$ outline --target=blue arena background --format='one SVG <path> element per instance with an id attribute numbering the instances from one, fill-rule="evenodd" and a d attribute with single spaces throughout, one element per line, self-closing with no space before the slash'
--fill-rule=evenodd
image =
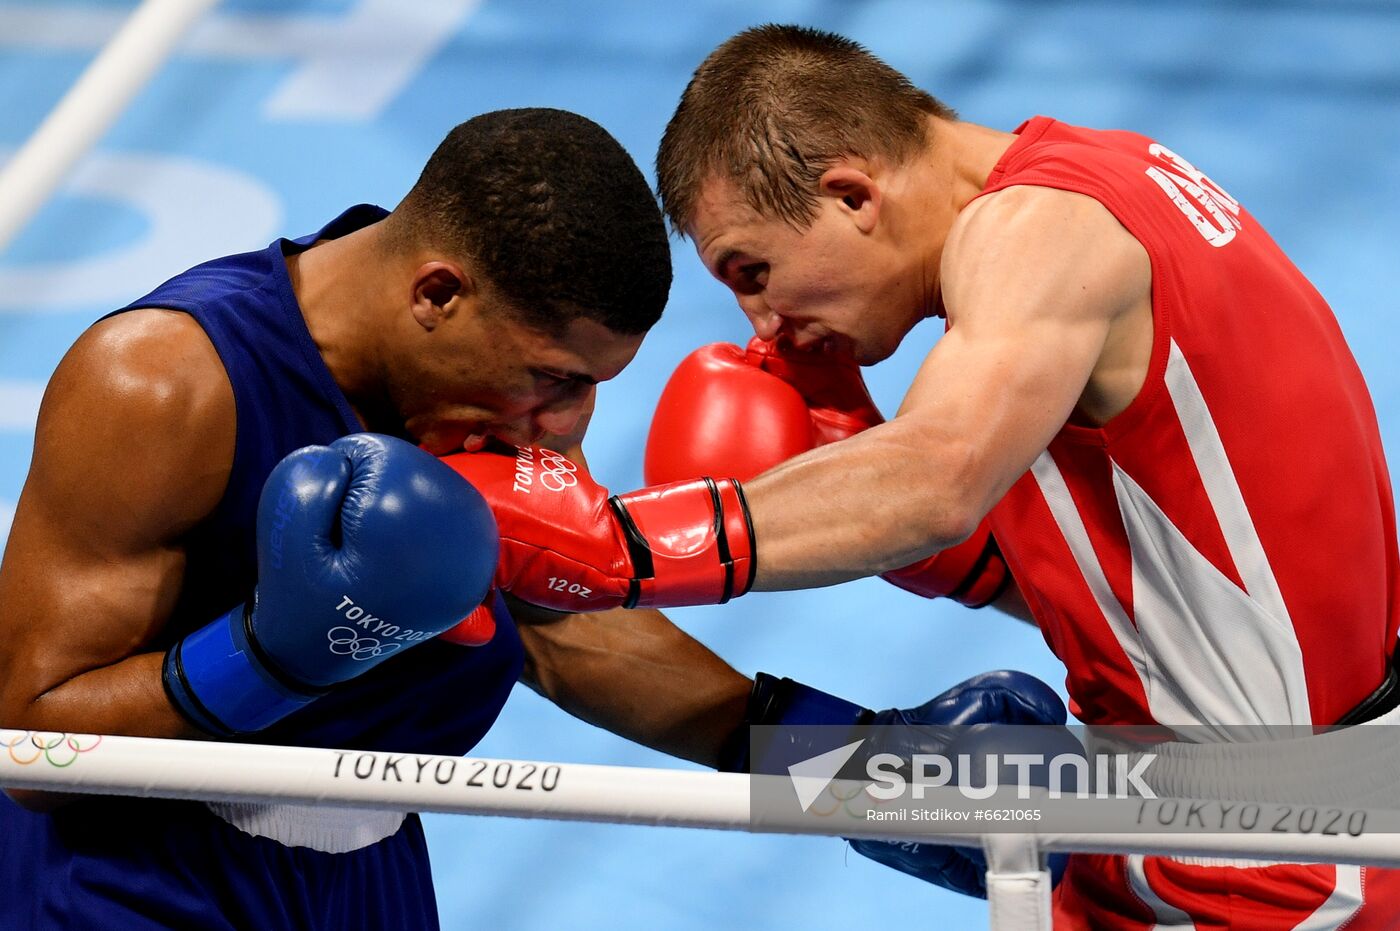
<path id="1" fill-rule="evenodd" d="M 1400 4 L 1386 0 L 1217 0 L 1061 2 L 1054 0 L 693 0 L 685 4 L 543 0 L 227 0 L 201 24 L 48 206 L 0 258 L 0 539 L 6 531 L 31 455 L 33 423 L 43 385 L 67 346 L 92 320 L 194 262 L 313 230 L 350 203 L 366 200 L 393 207 L 447 128 L 475 113 L 501 107 L 554 106 L 583 112 L 609 128 L 650 172 L 656 144 L 692 68 L 722 39 L 763 21 L 801 22 L 853 36 L 974 121 L 1008 130 L 1038 112 L 1085 125 L 1133 129 L 1156 137 L 1195 163 L 1253 211 L 1332 303 L 1372 388 L 1392 463 L 1400 462 L 1400 299 Z M 866 862 L 837 839 L 765 837 L 702 831 L 435 816 L 427 819 L 445 928 L 984 928 L 985 907 Z M 1064 673 L 1036 631 L 1003 618 L 924 600 L 868 580 L 814 592 L 752 596 L 727 607 L 674 611 L 675 620 L 743 671 L 785 674 L 877 707 L 918 703 L 965 676 L 995 667 L 1021 667 L 1061 686 Z M 603 389 L 586 449 L 595 473 L 616 490 L 641 483 L 641 453 L 653 403 L 673 365 L 699 343 L 747 338 L 744 318 L 680 242 L 671 306 L 628 371 Z M 0 0 L 0 160 L 26 139 L 134 4 L 114 0 Z M 479 751 L 483 755 L 648 766 L 687 766 L 572 719 L 522 686 Z M 867 378 L 889 414 L 939 328 L 925 324 Z M 1290 462 L 1280 450 L 1279 481 L 1286 481 Z M 102 469 L 103 449 L 92 449 L 92 469 Z"/>

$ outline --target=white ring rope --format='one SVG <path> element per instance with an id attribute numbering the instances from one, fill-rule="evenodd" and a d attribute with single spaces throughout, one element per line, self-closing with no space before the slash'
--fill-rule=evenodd
<path id="1" fill-rule="evenodd" d="M 218 0 L 145 0 L 97 56 L 35 132 L 0 171 L 0 253 L 49 198 L 75 163 L 108 129 L 171 54 L 180 37 Z"/>
<path id="2" fill-rule="evenodd" d="M 745 830 L 750 816 L 748 777 L 743 775 L 561 763 L 503 760 L 111 736 L 73 735 L 0 729 L 0 786 L 43 790 L 232 802 L 291 803 L 434 812 L 703 827 Z"/>
<path id="3" fill-rule="evenodd" d="M 67 734 L 0 729 L 0 785 L 25 789 L 221 801 L 288 803 L 751 831 L 910 840 L 909 830 L 896 831 L 842 808 L 819 815 L 752 813 L 750 779 L 787 779 L 695 771 L 125 737 Z M 1280 833 L 1261 822 L 1256 833 L 1143 832 L 1161 806 L 1256 804 L 1211 800 L 1113 798 L 1065 799 L 1035 803 L 1082 814 L 1096 825 L 1096 831 L 1029 830 L 1041 851 L 1159 853 L 1400 866 L 1400 810 L 1371 810 L 1365 833 Z M 917 837 L 928 842 L 982 845 L 983 833 L 928 830 Z M 953 787 L 928 787 L 923 802 L 929 806 L 966 807 L 969 802 Z"/>

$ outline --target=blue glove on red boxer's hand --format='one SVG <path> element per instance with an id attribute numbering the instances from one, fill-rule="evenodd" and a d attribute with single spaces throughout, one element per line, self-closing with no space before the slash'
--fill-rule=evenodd
<path id="1" fill-rule="evenodd" d="M 958 753 L 1008 748 L 988 746 L 996 741 L 995 728 L 947 730 L 951 726 L 990 725 L 1062 725 L 1068 720 L 1065 707 L 1051 686 L 1026 673 L 1002 670 L 974 676 L 916 708 L 876 712 L 796 682 L 760 673 L 756 678 L 745 725 L 782 725 L 780 746 L 766 747 L 763 760 L 750 761 L 747 728 L 742 726 L 727 746 L 721 770 L 784 773 L 787 765 L 835 748 L 828 731 L 808 744 L 799 725 L 857 726 L 886 725 L 878 734 L 879 749 L 907 759 L 916 753 L 945 755 L 955 759 Z M 852 848 L 868 858 L 956 892 L 986 898 L 985 859 L 980 849 L 923 843 L 851 839 Z M 1042 735 L 1055 752 L 1078 751 L 1078 741 L 1065 730 Z M 1064 855 L 1052 855 L 1050 866 L 1055 882 L 1063 871 Z M 1015 739 L 1015 728 L 1005 731 Z"/>
<path id="2" fill-rule="evenodd" d="M 262 729 L 399 652 L 453 627 L 481 603 L 489 588 L 500 545 L 490 508 L 470 484 L 430 454 L 402 440 L 369 434 L 358 434 L 292 452 L 273 469 L 263 489 L 257 514 L 258 586 L 253 600 L 180 640 L 166 655 L 163 679 L 173 706 L 201 729 L 222 736 Z"/>

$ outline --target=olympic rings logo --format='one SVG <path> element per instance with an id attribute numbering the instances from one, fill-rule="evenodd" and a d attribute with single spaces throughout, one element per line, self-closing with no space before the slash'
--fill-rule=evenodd
<path id="1" fill-rule="evenodd" d="M 539 478 L 542 486 L 554 492 L 560 492 L 577 484 L 577 465 L 560 454 L 547 450 L 542 452 L 539 461 L 541 469 Z"/>
<path id="2" fill-rule="evenodd" d="M 836 780 L 828 784 L 822 792 L 806 810 L 807 814 L 822 817 L 828 817 L 843 809 L 849 815 L 861 820 L 866 820 L 868 810 L 883 808 L 890 805 L 891 801 L 879 799 L 870 792 L 871 785 L 864 785 L 849 781 Z"/>
<path id="3" fill-rule="evenodd" d="M 30 765 L 42 759 L 54 767 L 61 768 L 72 765 L 80 754 L 94 750 L 101 742 L 102 736 L 94 735 L 26 731 L 10 736 L 0 736 L 11 760 L 19 765 Z"/>
<path id="4" fill-rule="evenodd" d="M 350 656 L 353 660 L 363 661 L 389 654 L 399 649 L 403 645 L 399 643 L 385 644 L 374 638 L 360 638 L 356 630 L 345 626 L 338 626 L 328 630 L 329 649 L 333 654 Z"/>

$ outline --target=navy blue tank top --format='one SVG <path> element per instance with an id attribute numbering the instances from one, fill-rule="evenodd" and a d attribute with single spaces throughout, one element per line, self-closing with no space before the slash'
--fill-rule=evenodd
<path id="1" fill-rule="evenodd" d="M 186 539 L 187 564 L 180 600 L 159 646 L 163 648 L 251 597 L 256 581 L 255 518 L 259 494 L 271 469 L 289 452 L 308 444 L 323 444 L 363 429 L 311 338 L 291 285 L 285 259 L 321 240 L 335 239 L 385 218 L 387 211 L 369 204 L 349 209 L 318 232 L 295 240 L 280 239 L 263 250 L 215 259 L 180 274 L 116 313 L 142 308 L 164 308 L 187 312 L 200 324 L 217 351 L 232 385 L 236 407 L 236 444 L 231 474 L 220 505 Z M 523 650 L 517 630 L 508 623 L 498 625 L 494 638 L 485 646 L 469 647 L 433 640 L 406 650 L 266 730 L 248 738 L 251 742 L 458 755 L 469 751 L 493 724 L 522 668 Z"/>

